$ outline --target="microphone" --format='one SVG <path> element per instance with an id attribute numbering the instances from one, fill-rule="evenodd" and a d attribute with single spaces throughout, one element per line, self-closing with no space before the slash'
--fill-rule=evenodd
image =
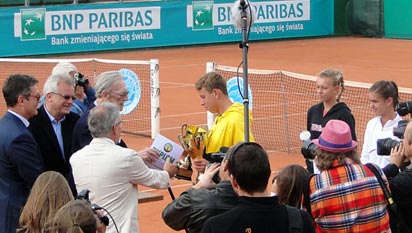
<path id="1" fill-rule="evenodd" d="M 249 3 L 251 3 L 247 0 L 236 0 L 231 10 L 232 16 L 234 23 L 234 24 L 237 28 L 242 29 L 243 27 L 243 22 L 245 19 L 246 23 L 246 28 L 249 28 L 252 23 L 254 22 L 255 18 L 255 13 L 253 7 L 250 7 Z"/>

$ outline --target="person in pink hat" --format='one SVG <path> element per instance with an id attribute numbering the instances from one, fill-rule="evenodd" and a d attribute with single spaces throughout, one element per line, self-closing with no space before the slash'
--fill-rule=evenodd
<path id="1" fill-rule="evenodd" d="M 316 157 L 314 161 L 321 173 L 310 178 L 305 195 L 305 206 L 307 210 L 312 216 L 314 220 L 317 232 L 390 232 L 389 221 L 389 216 L 386 208 L 387 204 L 385 196 L 377 179 L 370 169 L 360 163 L 360 159 L 357 153 L 357 142 L 352 140 L 351 131 L 349 125 L 343 121 L 332 119 L 326 125 L 318 139 L 311 140 L 317 146 L 316 153 Z M 387 180 L 378 166 L 374 165 L 384 180 Z"/>

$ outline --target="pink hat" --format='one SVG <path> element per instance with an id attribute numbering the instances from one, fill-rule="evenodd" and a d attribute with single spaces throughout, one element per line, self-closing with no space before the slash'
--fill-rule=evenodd
<path id="1" fill-rule="evenodd" d="M 313 139 L 312 142 L 318 147 L 323 150 L 330 152 L 345 152 L 352 151 L 357 145 L 356 141 L 352 140 L 351 131 L 349 126 L 346 122 L 339 120 L 334 120 L 328 121 L 319 138 L 320 139 Z"/>

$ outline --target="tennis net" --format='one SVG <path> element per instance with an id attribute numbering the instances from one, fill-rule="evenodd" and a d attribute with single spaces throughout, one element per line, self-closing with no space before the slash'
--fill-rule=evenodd
<path id="1" fill-rule="evenodd" d="M 91 58 L 81 59 L 24 59 L 0 58 L 0 84 L 3 85 L 5 79 L 11 74 L 25 74 L 33 76 L 39 80 L 38 86 L 41 93 L 45 81 L 49 77 L 54 66 L 60 62 L 69 62 L 75 65 L 80 73 L 88 76 L 90 82 L 94 87 L 94 78 L 99 74 L 106 71 L 123 69 L 136 75 L 141 88 L 136 88 L 136 82 L 129 78 L 125 78 L 126 85 L 129 91 L 129 100 L 125 102 L 125 108 L 128 106 L 135 107 L 122 116 L 123 123 L 123 131 L 127 133 L 155 138 L 153 137 L 159 133 L 159 89 L 159 61 L 155 59 L 145 61 L 131 60 L 115 60 Z M 3 98 L 0 98 L 0 113 L 4 114 L 7 108 Z"/>
<path id="2" fill-rule="evenodd" d="M 315 90 L 316 77 L 279 70 L 264 70 L 248 69 L 248 83 L 250 87 L 252 95 L 251 101 L 253 118 L 251 129 L 256 141 L 269 151 L 281 151 L 299 155 L 302 144 L 299 137 L 300 132 L 306 129 L 307 110 L 313 105 L 319 102 Z M 359 82 L 345 81 L 345 89 L 340 100 L 347 104 L 355 118 L 356 126 L 356 133 L 359 145 L 358 150 L 360 151 L 363 145 L 364 133 L 367 122 L 375 116 L 369 107 L 368 90 L 372 84 Z M 237 73 L 238 67 L 225 66 L 212 63 L 207 63 L 207 71 L 215 71 L 221 74 L 228 80 L 235 76 L 243 77 L 242 68 Z M 399 93 L 401 101 L 405 101 L 412 100 L 412 89 L 399 87 Z"/>

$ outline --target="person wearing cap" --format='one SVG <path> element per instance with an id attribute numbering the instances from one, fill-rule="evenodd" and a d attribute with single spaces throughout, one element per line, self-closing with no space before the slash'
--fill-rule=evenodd
<path id="1" fill-rule="evenodd" d="M 318 139 L 311 140 L 317 146 L 316 153 L 316 157 L 314 161 L 321 173 L 312 177 L 309 181 L 308 186 L 306 191 L 305 206 L 307 210 L 312 216 L 314 220 L 317 232 L 390 232 L 388 211 L 386 198 L 376 177 L 370 169 L 360 163 L 360 159 L 357 153 L 357 142 L 352 139 L 350 127 L 344 121 L 332 119 L 326 125 Z M 385 181 L 386 179 L 381 169 L 374 165 Z"/>

